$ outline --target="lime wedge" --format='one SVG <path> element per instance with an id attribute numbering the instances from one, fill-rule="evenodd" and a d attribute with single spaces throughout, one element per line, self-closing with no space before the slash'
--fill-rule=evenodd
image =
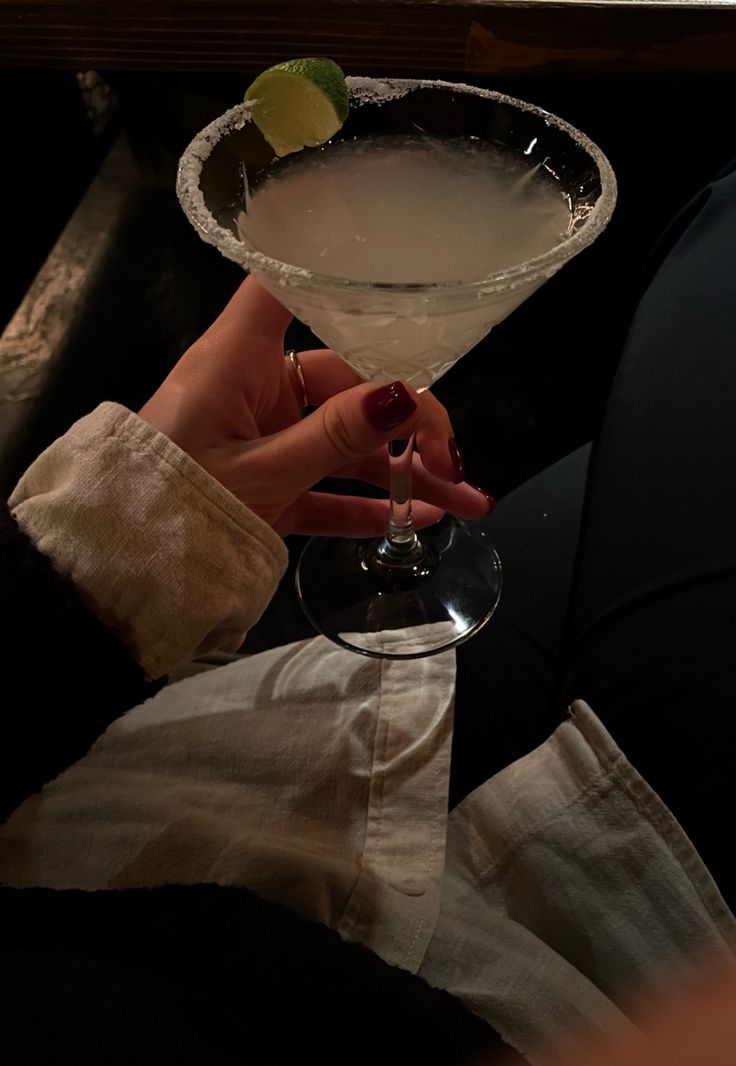
<path id="1" fill-rule="evenodd" d="M 306 146 L 315 146 L 325 143 L 340 129 L 348 114 L 348 93 L 344 75 L 340 67 L 331 60 L 324 58 L 308 58 L 287 61 L 268 68 L 253 81 L 245 95 L 245 101 L 253 101 L 253 121 L 278 155 L 283 156 L 300 150 Z"/>

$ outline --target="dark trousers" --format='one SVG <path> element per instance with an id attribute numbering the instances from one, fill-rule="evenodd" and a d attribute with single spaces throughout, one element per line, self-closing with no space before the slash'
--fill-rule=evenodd
<path id="1" fill-rule="evenodd" d="M 498 612 L 477 638 L 458 649 L 458 688 L 451 785 L 451 806 L 488 777 L 548 738 L 575 697 L 587 700 L 633 764 L 668 805 L 694 843 L 732 908 L 736 906 L 736 879 L 730 854 L 736 761 L 736 172 L 716 180 L 679 217 L 660 243 L 659 263 L 638 307 L 616 374 L 599 440 L 553 466 L 501 501 L 488 523 L 504 566 L 504 592 Z M 590 335 L 590 358 L 595 359 L 596 336 Z"/>

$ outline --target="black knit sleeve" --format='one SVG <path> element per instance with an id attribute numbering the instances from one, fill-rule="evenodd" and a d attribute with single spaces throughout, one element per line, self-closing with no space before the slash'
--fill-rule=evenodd
<path id="1" fill-rule="evenodd" d="M 239 887 L 172 885 L 154 889 L 96 892 L 0 889 L 0 1021 L 4 1033 L 21 1033 L 25 1062 L 170 1066 L 472 1066 L 512 1065 L 524 1063 L 489 1026 L 448 993 L 428 986 L 422 979 L 388 964 L 362 945 L 343 942 L 336 932 Z"/>
<path id="2" fill-rule="evenodd" d="M 0 500 L 0 659 L 2 666 L 0 705 L 0 822 L 25 799 L 85 754 L 94 741 L 115 718 L 155 693 L 164 682 L 151 683 L 112 629 L 105 626 L 82 600 L 73 583 L 56 573 L 49 558 L 42 554 L 16 524 L 5 503 Z"/>

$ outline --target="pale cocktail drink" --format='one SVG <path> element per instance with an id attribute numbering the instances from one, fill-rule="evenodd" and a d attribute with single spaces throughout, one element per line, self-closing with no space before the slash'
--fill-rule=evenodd
<path id="1" fill-rule="evenodd" d="M 504 148 L 466 138 L 438 138 L 419 134 L 341 141 L 275 164 L 245 196 L 245 208 L 237 217 L 238 233 L 255 251 L 318 274 L 364 283 L 414 285 L 474 282 L 547 253 L 569 235 L 572 218 L 569 202 L 557 180 L 540 164 L 533 166 Z M 522 299 L 522 292 L 502 294 L 494 301 L 479 299 L 476 307 L 439 308 L 418 293 L 413 300 L 409 294 L 396 315 L 361 313 L 352 324 L 323 293 L 321 306 L 300 303 L 300 293 L 291 291 L 291 308 L 367 380 L 405 379 L 417 388 L 426 388 Z"/>

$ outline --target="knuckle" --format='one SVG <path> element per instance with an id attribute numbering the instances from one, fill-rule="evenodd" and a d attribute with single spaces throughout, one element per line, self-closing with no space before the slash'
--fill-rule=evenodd
<path id="1" fill-rule="evenodd" d="M 327 403 L 322 409 L 324 430 L 332 447 L 341 458 L 346 462 L 355 460 L 360 457 L 362 453 L 359 443 L 355 439 L 355 429 L 349 425 L 339 405 Z"/>
<path id="2" fill-rule="evenodd" d="M 440 431 L 450 426 L 451 422 L 447 409 L 438 401 L 433 398 L 433 403 L 427 405 L 424 411 L 424 419 L 428 425 Z"/>

